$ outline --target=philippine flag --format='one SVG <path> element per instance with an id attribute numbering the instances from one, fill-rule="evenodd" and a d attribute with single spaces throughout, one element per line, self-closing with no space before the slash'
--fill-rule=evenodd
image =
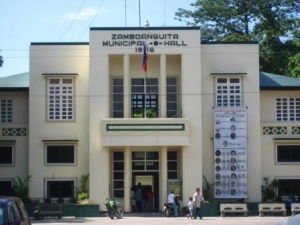
<path id="1" fill-rule="evenodd" d="M 146 46 L 144 41 L 143 46 L 143 62 L 142 67 L 145 72 L 147 72 L 147 51 Z"/>

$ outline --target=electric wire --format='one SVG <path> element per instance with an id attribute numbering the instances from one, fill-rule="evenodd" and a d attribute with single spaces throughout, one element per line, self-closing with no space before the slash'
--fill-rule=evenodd
<path id="1" fill-rule="evenodd" d="M 59 39 L 60 42 L 71 28 L 73 25 L 78 16 L 84 5 L 87 1 L 88 0 L 82 0 L 81 4 L 77 12 L 72 21 L 69 25 L 65 31 L 61 36 Z"/>
<path id="2" fill-rule="evenodd" d="M 101 8 L 103 4 L 104 0 L 101 0 L 100 3 L 97 8 L 96 12 L 92 18 L 88 25 L 84 30 L 81 35 L 80 34 L 77 40 L 78 41 L 80 40 L 89 29 L 90 28 L 92 23 L 93 23 Z"/>

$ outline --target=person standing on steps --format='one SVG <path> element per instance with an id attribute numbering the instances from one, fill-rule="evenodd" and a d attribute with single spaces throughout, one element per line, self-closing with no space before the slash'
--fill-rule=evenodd
<path id="1" fill-rule="evenodd" d="M 137 188 L 136 193 L 135 197 L 136 195 L 136 204 L 138 212 L 142 212 L 143 210 L 142 202 L 143 198 L 143 189 L 140 182 L 139 181 Z"/>
<path id="2" fill-rule="evenodd" d="M 135 187 L 133 186 L 132 185 L 130 195 L 130 199 L 131 211 L 133 212 L 137 212 L 136 200 Z"/>

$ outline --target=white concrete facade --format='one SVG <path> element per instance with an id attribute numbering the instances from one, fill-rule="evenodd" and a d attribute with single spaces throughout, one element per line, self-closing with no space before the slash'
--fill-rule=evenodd
<path id="1" fill-rule="evenodd" d="M 90 43 L 32 43 L 30 49 L 30 75 L 29 96 L 25 94 L 1 92 L 1 98 L 8 94 L 16 97 L 15 106 L 23 109 L 16 111 L 14 124 L 8 127 L 20 127 L 30 128 L 26 137 L 1 137 L 1 141 L 12 140 L 16 143 L 16 163 L 14 167 L 1 167 L 0 180 L 10 179 L 18 175 L 24 177 L 31 174 L 30 197 L 36 199 L 43 199 L 49 196 L 52 181 L 71 181 L 78 189 L 80 177 L 84 174 L 89 174 L 89 197 L 103 209 L 106 198 L 116 196 L 121 200 L 125 210 L 130 212 L 130 187 L 140 182 L 155 189 L 156 201 L 156 208 L 161 210 L 170 188 L 169 181 L 178 182 L 181 200 L 185 203 L 197 187 L 202 187 L 203 174 L 211 183 L 215 182 L 214 133 L 214 109 L 218 107 L 216 101 L 216 78 L 238 78 L 242 92 L 240 108 L 246 109 L 247 151 L 247 198 L 249 202 L 261 202 L 261 186 L 263 177 L 297 177 L 298 163 L 283 165 L 276 163 L 275 143 L 291 143 L 298 144 L 297 134 L 291 132 L 296 123 L 277 123 L 275 114 L 276 108 L 275 100 L 277 96 L 299 96 L 299 91 L 290 92 L 260 91 L 259 80 L 259 46 L 255 43 L 201 43 L 200 29 L 196 28 L 152 28 L 90 28 Z M 52 119 L 49 113 L 51 97 L 51 80 L 72 82 L 72 104 L 71 119 Z M 145 97 L 152 91 L 157 109 L 155 118 L 134 118 L 134 99 L 134 80 L 139 78 L 154 81 L 159 85 L 149 84 L 155 91 L 146 88 L 141 96 Z M 74 146 L 74 163 L 48 163 L 47 146 L 60 146 L 69 145 Z M 168 113 L 171 108 L 170 91 L 174 87 L 169 85 L 169 78 L 176 79 L 176 115 L 171 118 Z M 285 135 L 265 135 L 263 129 L 269 126 L 287 126 L 288 131 Z M 142 70 L 143 45 L 144 41 L 147 47 L 147 72 Z M 114 116 L 117 103 L 121 103 L 121 117 Z M 155 158 L 139 160 L 134 157 L 145 154 L 145 158 L 148 153 Z M 116 79 L 123 84 L 113 87 Z M 19 153 L 20 145 L 25 146 L 23 153 Z M 116 97 L 115 87 L 121 94 Z M 62 102 L 57 102 L 57 108 L 62 106 Z M 139 168 L 140 162 L 144 165 L 143 169 Z M 173 159 L 170 153 L 176 153 Z M 21 162 L 20 158 L 28 159 Z M 57 109 L 54 103 L 53 110 Z"/>

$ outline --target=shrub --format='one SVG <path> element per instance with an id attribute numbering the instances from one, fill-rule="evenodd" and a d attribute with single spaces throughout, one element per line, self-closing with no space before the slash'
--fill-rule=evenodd
<path id="1" fill-rule="evenodd" d="M 14 184 L 13 185 L 13 192 L 14 196 L 15 196 L 21 199 L 25 203 L 30 203 L 31 201 L 29 197 L 29 185 L 31 181 L 31 176 L 29 175 L 23 180 L 18 176 L 16 177 L 18 178 L 13 180 Z"/>
<path id="2" fill-rule="evenodd" d="M 44 203 L 51 203 L 51 198 L 45 198 L 44 201 Z"/>
<path id="3" fill-rule="evenodd" d="M 73 197 L 70 199 L 70 203 L 77 203 L 77 199 Z"/>
<path id="4" fill-rule="evenodd" d="M 59 199 L 58 197 L 58 203 L 63 203 L 64 202 L 64 198 L 60 197 Z"/>
<path id="5" fill-rule="evenodd" d="M 84 200 L 88 198 L 88 193 L 84 192 L 82 192 L 78 194 L 78 199 L 80 200 Z"/>

